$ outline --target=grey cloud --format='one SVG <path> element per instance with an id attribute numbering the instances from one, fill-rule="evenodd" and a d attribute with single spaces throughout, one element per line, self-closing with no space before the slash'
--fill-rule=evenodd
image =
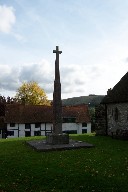
<path id="1" fill-rule="evenodd" d="M 54 69 L 51 68 L 50 64 L 46 63 L 48 62 L 43 61 L 42 63 L 35 64 L 23 66 L 22 66 L 19 71 L 16 67 L 14 71 L 14 69 L 7 66 L 7 68 L 8 70 L 5 69 L 5 70 L 0 78 L 0 87 L 1 91 L 2 89 L 10 91 L 16 91 L 21 85 L 24 81 L 28 82 L 29 81 L 36 81 L 39 85 L 39 86 L 45 90 L 46 94 L 50 94 L 53 93 L 54 81 Z M 86 71 L 86 68 L 84 68 L 77 66 L 67 66 L 69 67 L 63 66 L 65 67 L 60 68 L 61 72 L 60 77 L 61 77 L 61 81 L 62 93 L 80 92 L 84 91 L 86 83 L 87 83 L 88 79 L 87 77 L 91 78 L 89 72 Z M 91 70 L 94 71 L 94 69 Z"/>
<path id="2" fill-rule="evenodd" d="M 44 90 L 47 94 L 52 93 L 53 93 L 53 82 L 52 84 L 48 84 L 44 83 L 45 84 L 39 84 L 42 89 L 44 89 Z"/>
<path id="3" fill-rule="evenodd" d="M 15 91 L 19 88 L 24 81 L 28 82 L 29 81 L 34 81 L 38 82 L 41 87 L 48 93 L 52 91 L 52 86 L 54 77 L 53 76 L 52 69 L 49 70 L 49 66 L 47 66 L 47 63 L 44 63 L 40 64 L 35 64 L 28 66 L 22 66 L 20 70 L 17 70 L 19 69 L 15 67 L 15 68 L 7 66 L 0 65 L 0 68 L 2 72 L 2 74 L 0 77 L 0 90 Z"/>
<path id="4" fill-rule="evenodd" d="M 73 86 L 69 86 L 69 84 L 67 87 L 65 84 L 62 88 L 62 92 L 65 93 L 70 93 L 75 91 L 73 89 L 75 88 Z"/>
<path id="5" fill-rule="evenodd" d="M 101 71 L 98 67 L 94 66 L 90 68 L 90 75 L 94 77 L 99 77 L 97 76 L 101 75 Z"/>
<path id="6" fill-rule="evenodd" d="M 19 82 L 18 75 L 19 71 L 15 69 L 10 69 L 9 67 L 5 70 L 7 71 L 3 71 L 1 76 L 0 77 L 0 89 L 2 89 L 12 91 L 16 90 L 19 86 Z"/>
<path id="7" fill-rule="evenodd" d="M 61 70 L 61 76 L 64 77 L 74 73 L 76 71 L 75 68 L 74 68 L 70 66 L 63 66 Z"/>
<path id="8" fill-rule="evenodd" d="M 75 66 L 64 67 L 62 71 L 64 72 L 61 77 L 62 87 L 62 88 L 63 93 L 77 92 L 79 88 L 80 91 L 84 86 L 86 83 L 86 78 L 85 73 L 82 67 L 81 67 L 74 65 Z"/>
<path id="9" fill-rule="evenodd" d="M 81 87 L 77 87 L 75 91 L 78 92 L 83 93 L 84 91 L 84 87 L 79 88 Z"/>
<path id="10" fill-rule="evenodd" d="M 62 86 L 62 93 L 84 92 L 84 86 L 77 86 L 76 84 L 68 84 L 68 85 L 67 84 L 63 84 L 63 86 Z M 67 85 L 67 86 L 66 86 Z"/>
<path id="11" fill-rule="evenodd" d="M 46 72 L 48 71 L 45 69 L 43 69 L 43 64 L 42 66 L 39 64 L 34 64 L 30 66 L 26 66 L 22 67 L 20 74 L 20 77 L 19 78 L 21 82 L 26 81 L 35 81 L 39 83 L 43 83 L 41 82 L 48 83 L 52 83 L 53 79 L 52 74 Z"/>
<path id="12" fill-rule="evenodd" d="M 78 85 L 84 85 L 85 83 L 86 82 L 82 79 L 80 79 L 77 77 L 74 81 L 75 84 Z"/>
<path id="13" fill-rule="evenodd" d="M 54 76 L 53 71 L 47 63 L 44 62 L 40 64 L 35 64 L 28 66 L 26 66 L 22 67 L 20 74 L 20 78 L 19 76 L 21 82 L 28 81 L 36 81 L 39 85 L 40 87 L 44 89 L 46 93 L 50 93 L 53 92 L 53 86 Z"/>

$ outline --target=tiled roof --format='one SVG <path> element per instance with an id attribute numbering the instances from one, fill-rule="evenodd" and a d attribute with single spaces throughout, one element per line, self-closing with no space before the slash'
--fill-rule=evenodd
<path id="1" fill-rule="evenodd" d="M 53 115 L 52 114 L 52 108 L 48 106 L 34 105 L 23 105 L 13 104 L 11 105 L 7 105 L 6 107 L 5 116 L 5 120 L 8 124 L 10 122 L 17 123 L 27 123 L 44 122 L 52 122 Z"/>
<path id="2" fill-rule="evenodd" d="M 38 122 L 47 123 L 52 123 L 53 121 L 53 111 L 52 106 L 31 105 L 25 105 L 11 104 L 13 105 L 8 105 L 6 106 L 5 115 L 5 123 L 34 123 Z M 66 106 L 62 108 L 62 116 L 65 117 L 75 117 L 77 122 L 90 122 L 89 112 L 88 111 L 88 107 L 85 105 L 81 105 L 77 106 Z"/>
<path id="3" fill-rule="evenodd" d="M 107 94 L 103 99 L 101 103 L 105 104 L 106 103 L 117 103 L 128 102 L 128 71 L 121 79 L 113 88 L 110 92 L 109 90 L 108 96 Z"/>
<path id="4" fill-rule="evenodd" d="M 88 110 L 88 106 L 83 104 L 84 105 L 71 106 L 67 106 L 63 107 L 63 112 L 62 114 L 64 114 L 61 116 L 66 117 L 76 117 L 76 122 L 90 122 L 89 112 Z"/>

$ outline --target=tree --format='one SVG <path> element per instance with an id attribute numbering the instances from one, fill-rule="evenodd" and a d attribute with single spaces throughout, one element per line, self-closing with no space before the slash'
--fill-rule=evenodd
<path id="1" fill-rule="evenodd" d="M 49 99 L 48 101 L 45 91 L 36 83 L 38 82 L 30 81 L 32 82 L 24 83 L 23 83 L 19 89 L 18 89 L 15 97 L 18 102 L 26 104 L 39 105 L 50 105 Z"/>

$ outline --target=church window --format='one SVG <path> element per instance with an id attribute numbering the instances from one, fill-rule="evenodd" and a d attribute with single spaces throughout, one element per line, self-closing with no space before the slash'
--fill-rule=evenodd
<path id="1" fill-rule="evenodd" d="M 119 116 L 119 112 L 117 106 L 115 109 L 115 121 L 118 121 Z"/>

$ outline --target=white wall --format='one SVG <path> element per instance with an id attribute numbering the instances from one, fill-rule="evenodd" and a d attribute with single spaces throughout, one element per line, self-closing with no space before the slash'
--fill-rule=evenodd
<path id="1" fill-rule="evenodd" d="M 0 138 L 2 138 L 2 130 L 0 130 Z"/>
<path id="2" fill-rule="evenodd" d="M 63 123 L 62 126 L 62 131 L 66 131 L 71 130 L 69 131 L 74 130 L 78 130 L 78 126 L 79 127 L 76 123 Z"/>
<path id="3" fill-rule="evenodd" d="M 19 137 L 25 137 L 25 131 L 31 131 L 31 136 L 34 136 L 34 131 L 41 131 L 41 135 L 44 136 L 45 136 L 45 132 L 50 133 L 53 128 L 53 124 L 51 123 L 42 123 L 41 125 L 41 129 L 39 126 L 39 128 L 35 128 L 35 124 L 31 124 L 31 129 L 25 129 L 25 124 L 15 124 L 15 127 L 10 127 L 10 124 L 7 124 L 7 130 L 10 131 L 14 131 L 14 136 L 8 136 L 6 137 L 10 138 L 18 137 L 18 128 L 19 130 Z M 76 130 L 77 132 L 77 134 L 82 134 L 82 129 L 87 129 L 87 133 L 91 133 L 91 123 L 89 123 L 88 122 L 87 127 L 82 127 L 82 123 L 63 123 L 62 126 L 62 131 L 66 131 L 70 130 L 71 131 Z"/>
<path id="4" fill-rule="evenodd" d="M 15 124 L 15 127 L 10 127 L 10 124 L 7 124 L 7 131 L 14 131 L 14 136 L 7 136 L 7 138 L 11 138 L 18 137 L 18 133 L 17 128 L 18 130 L 18 124 Z"/>
<path id="5" fill-rule="evenodd" d="M 25 129 L 25 128 L 25 124 L 19 124 L 19 137 L 25 137 L 25 130 L 27 131 L 27 129 Z M 28 129 L 28 131 L 29 131 L 29 130 Z"/>
<path id="6" fill-rule="evenodd" d="M 83 129 L 87 129 L 87 133 L 91 133 L 91 123 L 87 123 L 87 127 L 80 127 L 82 128 L 80 129 L 81 131 L 82 134 L 82 129 L 85 130 Z M 80 125 L 82 126 L 82 124 Z"/>
<path id="7" fill-rule="evenodd" d="M 82 127 L 82 123 L 63 123 L 62 126 L 62 130 L 65 131 L 71 130 L 69 131 L 74 130 L 78 131 L 77 132 L 77 134 L 82 134 L 82 129 L 87 129 L 87 133 L 91 133 L 91 123 L 87 123 L 87 127 Z"/>
<path id="8" fill-rule="evenodd" d="M 34 131 L 41 131 L 41 135 L 43 136 L 44 135 L 45 137 L 45 131 L 49 132 L 50 133 L 53 126 L 52 123 L 43 123 L 42 125 L 41 123 L 41 128 L 39 127 L 40 128 L 35 128 L 35 124 L 31 124 L 31 129 L 25 129 L 25 124 L 15 124 L 15 127 L 10 127 L 10 124 L 7 124 L 7 131 L 14 131 L 14 136 L 6 136 L 9 138 L 13 138 L 18 137 L 18 128 L 19 130 L 19 137 L 25 137 L 25 132 L 27 131 L 31 131 L 31 136 L 34 136 Z"/>

